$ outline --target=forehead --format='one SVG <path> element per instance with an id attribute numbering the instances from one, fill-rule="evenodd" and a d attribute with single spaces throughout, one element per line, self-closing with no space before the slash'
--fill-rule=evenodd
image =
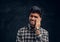
<path id="1" fill-rule="evenodd" d="M 30 17 L 31 15 L 34 16 L 39 16 L 40 17 L 38 13 L 30 13 Z"/>

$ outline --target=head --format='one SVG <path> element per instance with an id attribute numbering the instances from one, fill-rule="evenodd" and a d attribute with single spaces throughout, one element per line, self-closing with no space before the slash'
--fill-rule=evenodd
<path id="1" fill-rule="evenodd" d="M 29 21 L 30 25 L 34 27 L 36 23 L 36 19 L 40 19 L 40 23 L 41 21 L 41 9 L 39 7 L 35 6 L 33 6 L 30 10 L 29 17 Z"/>

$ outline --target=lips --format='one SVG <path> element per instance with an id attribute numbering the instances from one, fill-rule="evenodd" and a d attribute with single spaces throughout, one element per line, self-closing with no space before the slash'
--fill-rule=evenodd
<path id="1" fill-rule="evenodd" d="M 34 22 L 34 20 L 29 20 L 32 22 Z"/>
<path id="2" fill-rule="evenodd" d="M 33 23 L 34 23 L 34 21 L 30 21 Z"/>
<path id="3" fill-rule="evenodd" d="M 35 21 L 30 21 L 31 24 L 35 24 Z"/>

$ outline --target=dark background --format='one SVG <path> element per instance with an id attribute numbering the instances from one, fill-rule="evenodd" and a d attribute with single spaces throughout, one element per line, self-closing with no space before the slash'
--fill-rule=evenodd
<path id="1" fill-rule="evenodd" d="M 20 0 L 16 1 L 10 0 L 0 0 L 0 42 L 15 42 L 16 40 L 16 34 L 18 29 L 22 27 L 28 23 L 28 16 L 29 8 L 34 5 L 36 5 L 40 7 L 44 10 L 42 16 L 43 20 L 42 18 L 42 27 L 48 30 L 49 34 L 49 41 L 52 42 L 59 42 L 59 34 L 60 36 L 59 31 L 59 21 L 60 21 L 58 16 L 58 12 L 56 15 L 56 1 L 54 0 L 55 1 L 51 0 Z"/>

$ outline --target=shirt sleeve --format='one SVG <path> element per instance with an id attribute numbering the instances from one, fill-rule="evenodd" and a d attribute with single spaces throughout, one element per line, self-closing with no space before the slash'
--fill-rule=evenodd
<path id="1" fill-rule="evenodd" d="M 39 34 L 41 35 L 37 35 L 36 38 L 37 40 L 41 41 L 41 36 L 43 35 Z"/>
<path id="2" fill-rule="evenodd" d="M 22 42 L 21 36 L 21 32 L 19 30 L 16 37 L 16 42 Z"/>
<path id="3" fill-rule="evenodd" d="M 49 42 L 49 37 L 48 32 L 46 32 L 37 36 L 36 37 L 37 40 L 44 42 Z"/>

